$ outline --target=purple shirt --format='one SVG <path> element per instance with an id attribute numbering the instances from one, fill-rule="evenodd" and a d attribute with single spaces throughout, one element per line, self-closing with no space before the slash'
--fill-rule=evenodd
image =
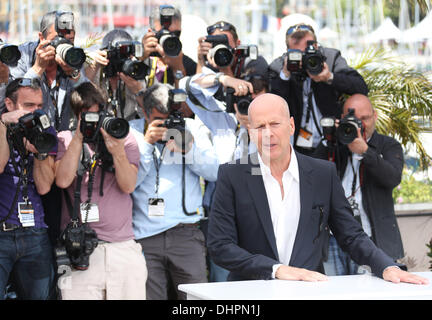
<path id="1" fill-rule="evenodd" d="M 2 174 L 0 174 L 0 219 L 3 220 L 8 214 L 11 207 L 16 192 L 21 170 L 19 163 L 20 159 L 18 153 L 14 150 L 13 155 L 19 171 L 18 174 L 14 169 L 11 157 L 6 165 Z M 33 177 L 33 163 L 34 159 L 33 154 L 30 153 L 28 159 L 29 163 L 28 182 L 28 194 L 29 200 L 32 204 L 34 210 L 35 228 L 48 228 L 44 221 L 44 211 L 41 199 L 36 189 Z M 18 215 L 18 203 L 23 202 L 22 187 L 21 187 L 18 195 L 17 202 L 14 206 L 14 210 L 10 217 L 5 222 L 17 225 L 21 225 Z M 57 151 L 57 145 L 48 153 L 55 156 Z M 54 129 L 52 127 L 47 130 L 50 133 L 55 133 Z"/>
<path id="2" fill-rule="evenodd" d="M 99 213 L 99 222 L 89 222 L 90 227 L 97 233 L 99 239 L 111 242 L 117 242 L 130 240 L 134 238 L 132 223 L 132 200 L 131 195 L 123 192 L 118 185 L 114 174 L 110 172 L 105 172 L 103 191 L 103 197 L 100 196 L 99 192 L 101 176 L 101 169 L 98 165 L 95 172 L 91 202 L 98 205 Z M 137 143 L 133 135 L 129 134 L 125 139 L 125 149 L 129 162 L 133 164 L 137 167 L 139 166 L 140 155 Z M 63 131 L 58 134 L 59 146 L 56 161 L 61 160 L 65 153 L 73 137 L 71 131 Z M 81 188 L 81 201 L 84 202 L 88 199 L 88 185 L 89 175 L 87 171 L 83 177 Z M 62 210 L 62 228 L 63 230 L 70 221 L 70 214 L 63 195 Z M 67 189 L 72 203 L 73 204 L 76 179 Z M 94 152 L 89 148 L 91 156 Z"/>

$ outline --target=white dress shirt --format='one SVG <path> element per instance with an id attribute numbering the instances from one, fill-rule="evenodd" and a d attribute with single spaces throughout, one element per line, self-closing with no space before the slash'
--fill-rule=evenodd
<path id="1" fill-rule="evenodd" d="M 291 257 L 298 226 L 300 215 L 300 201 L 299 172 L 297 158 L 291 146 L 291 160 L 288 168 L 283 174 L 282 181 L 284 193 L 282 197 L 281 189 L 279 183 L 271 174 L 270 168 L 264 164 L 259 154 L 258 157 L 263 180 L 269 205 L 273 228 L 276 240 L 276 244 L 280 262 L 285 265 L 288 265 Z M 275 273 L 280 264 L 273 266 L 273 278 L 275 277 Z"/>

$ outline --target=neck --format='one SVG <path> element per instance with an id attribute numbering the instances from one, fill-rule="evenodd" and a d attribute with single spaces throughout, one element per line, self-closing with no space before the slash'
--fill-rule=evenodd
<path id="1" fill-rule="evenodd" d="M 56 79 L 57 73 L 57 65 L 56 63 L 52 63 L 54 64 L 50 64 L 45 70 L 45 73 L 46 77 L 49 82 L 49 84 Z"/>
<path id="2" fill-rule="evenodd" d="M 291 157 L 291 149 L 290 149 L 285 156 L 281 156 L 280 158 L 276 159 L 265 159 L 262 157 L 263 162 L 270 168 L 271 173 L 275 178 L 282 177 L 283 173 L 288 169 L 290 163 Z"/>

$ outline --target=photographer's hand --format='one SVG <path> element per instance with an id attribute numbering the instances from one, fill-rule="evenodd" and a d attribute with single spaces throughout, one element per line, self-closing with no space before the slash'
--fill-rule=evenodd
<path id="1" fill-rule="evenodd" d="M 253 92 L 253 87 L 251 83 L 247 81 L 235 78 L 230 76 L 224 75 L 222 75 L 219 79 L 223 86 L 226 87 L 230 87 L 234 89 L 235 91 L 234 95 L 239 96 L 244 96 L 248 94 L 249 93 Z"/>
<path id="2" fill-rule="evenodd" d="M 349 150 L 353 153 L 361 155 L 367 151 L 368 147 L 367 143 L 362 136 L 361 132 L 361 128 L 359 128 L 357 129 L 358 135 L 356 139 L 355 139 L 349 144 L 348 145 Z"/>
<path id="3" fill-rule="evenodd" d="M 288 57 L 286 56 L 284 59 L 284 63 L 282 71 L 284 76 L 288 79 L 290 79 L 291 75 L 290 71 L 288 71 L 287 66 Z"/>
<path id="4" fill-rule="evenodd" d="M 148 127 L 146 132 L 145 133 L 144 140 L 148 143 L 153 145 L 155 143 L 160 140 L 163 140 L 165 132 L 167 131 L 167 128 L 158 126 L 161 125 L 164 123 L 164 120 L 159 120 L 159 119 L 151 122 Z"/>
<path id="5" fill-rule="evenodd" d="M 197 66 L 196 73 L 201 73 L 202 71 L 202 67 L 205 66 L 205 58 L 212 47 L 211 43 L 205 41 L 206 37 L 207 36 L 203 36 L 198 39 L 197 58 L 198 61 Z"/>
<path id="6" fill-rule="evenodd" d="M 90 56 L 91 60 L 91 64 L 86 65 L 85 70 L 86 77 L 92 81 L 94 81 L 96 75 L 101 66 L 105 66 L 108 65 L 109 61 L 107 58 L 107 52 L 104 50 L 96 50 L 98 51 L 89 52 L 88 55 Z"/>
<path id="7" fill-rule="evenodd" d="M 143 37 L 142 41 L 144 52 L 142 59 L 143 60 L 147 59 L 150 55 L 153 52 L 157 52 L 158 40 L 156 37 L 156 35 L 151 28 L 149 28 L 147 33 Z"/>
<path id="8" fill-rule="evenodd" d="M 33 66 L 32 67 L 33 71 L 39 75 L 40 77 L 44 73 L 46 68 L 54 61 L 56 56 L 56 52 L 54 47 L 50 45 L 51 41 L 49 40 L 42 40 L 37 47 L 35 51 L 36 55 L 35 62 Z"/>
<path id="9" fill-rule="evenodd" d="M 26 114 L 30 113 L 30 111 L 29 110 L 25 110 L 19 109 L 20 110 L 16 110 L 4 113 L 1 118 L 2 120 L 5 124 L 9 124 L 18 123 L 19 118 L 20 118 Z"/>
<path id="10" fill-rule="evenodd" d="M 55 58 L 55 60 L 58 66 L 60 66 L 64 72 L 67 76 L 71 76 L 72 74 L 75 70 L 76 69 L 70 66 L 58 55 L 56 55 Z M 77 80 L 76 78 L 75 80 Z"/>
<path id="11" fill-rule="evenodd" d="M 113 158 L 113 162 L 115 170 L 115 175 L 117 183 L 120 189 L 124 192 L 129 194 L 133 192 L 135 188 L 136 181 L 138 170 L 136 166 L 130 163 L 127 157 L 125 149 L 125 138 L 121 139 L 117 139 L 108 134 L 102 127 L 101 132 L 105 142 L 107 149 L 111 154 Z"/>
<path id="12" fill-rule="evenodd" d="M 312 75 L 308 72 L 309 77 L 314 81 L 317 82 L 329 82 L 329 80 L 333 78 L 333 74 L 332 73 L 329 69 L 328 65 L 324 62 L 324 64 L 322 72 L 317 75 Z"/>

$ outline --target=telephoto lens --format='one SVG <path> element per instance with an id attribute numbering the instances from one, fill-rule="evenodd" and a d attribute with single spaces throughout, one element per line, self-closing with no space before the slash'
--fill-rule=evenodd
<path id="1" fill-rule="evenodd" d="M 129 132 L 129 125 L 128 121 L 122 118 L 108 117 L 103 118 L 102 127 L 108 134 L 117 139 L 121 139 L 127 136 Z"/>
<path id="2" fill-rule="evenodd" d="M 148 73 L 148 67 L 144 62 L 133 60 L 127 59 L 129 60 L 125 60 L 122 66 L 122 71 L 124 74 L 133 78 L 136 80 L 141 80 L 145 79 L 145 78 Z"/>
<path id="3" fill-rule="evenodd" d="M 5 64 L 9 66 L 16 66 L 21 57 L 21 54 L 18 48 L 18 46 L 14 45 L 5 44 L 0 41 L 0 61 Z"/>
<path id="4" fill-rule="evenodd" d="M 179 38 L 174 35 L 170 34 L 172 33 L 166 33 L 168 34 L 163 34 L 160 38 L 159 42 L 167 56 L 175 57 L 179 55 L 182 49 L 182 44 Z"/>
<path id="5" fill-rule="evenodd" d="M 61 43 L 63 44 L 59 44 L 56 48 L 56 52 L 67 64 L 76 69 L 80 69 L 84 63 L 86 59 L 86 56 L 83 49 L 81 48 L 74 47 L 73 45 L 66 43 Z"/>

